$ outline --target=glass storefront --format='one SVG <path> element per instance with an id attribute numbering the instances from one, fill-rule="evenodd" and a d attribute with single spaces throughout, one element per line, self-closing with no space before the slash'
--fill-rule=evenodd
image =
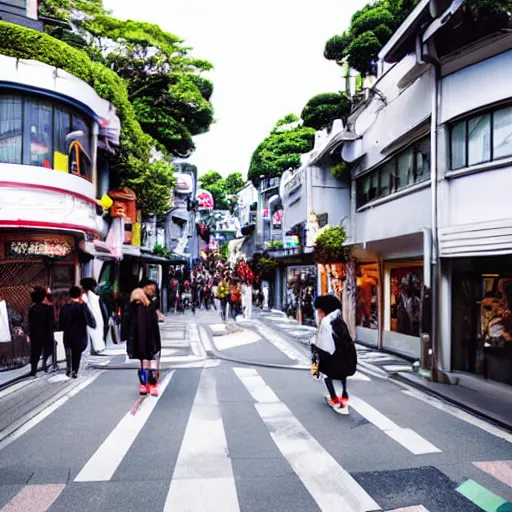
<path id="1" fill-rule="evenodd" d="M 454 369 L 477 374 L 496 381 L 512 384 L 512 257 L 462 259 L 453 262 L 452 275 L 452 364 Z"/>
<path id="2" fill-rule="evenodd" d="M 304 265 L 300 266 L 291 266 L 286 268 L 286 303 L 285 308 L 290 316 L 295 316 L 300 312 L 303 323 L 314 323 L 314 310 L 313 305 L 316 294 L 316 287 L 317 273 L 315 265 Z"/>
<path id="3" fill-rule="evenodd" d="M 327 294 L 332 294 L 338 297 L 341 302 L 342 298 L 343 284 L 343 279 L 345 271 L 344 265 L 341 263 L 334 263 L 330 264 L 319 264 L 318 267 L 320 275 L 320 292 L 322 295 Z"/>
<path id="4" fill-rule="evenodd" d="M 31 96 L 11 95 L 0 95 L 0 163 L 22 164 L 41 167 L 74 174 L 86 179 L 91 180 L 91 123 L 71 109 L 55 102 L 35 98 Z"/>
<path id="5" fill-rule="evenodd" d="M 378 306 L 379 284 L 379 271 L 378 264 L 365 264 L 360 265 L 357 280 L 357 299 L 356 322 L 356 326 L 377 330 L 378 328 Z"/>
<path id="6" fill-rule="evenodd" d="M 421 296 L 423 284 L 423 268 L 421 264 L 417 265 L 411 264 L 390 269 L 390 330 L 402 334 L 417 337 L 419 336 L 420 324 Z"/>

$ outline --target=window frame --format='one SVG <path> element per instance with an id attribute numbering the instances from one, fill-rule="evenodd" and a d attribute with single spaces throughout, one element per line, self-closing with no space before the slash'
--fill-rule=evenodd
<path id="1" fill-rule="evenodd" d="M 49 156 L 48 160 L 51 166 L 48 170 L 55 170 L 55 149 L 59 146 L 56 142 L 57 131 L 55 126 L 56 122 L 56 112 L 59 110 L 69 116 L 70 126 L 70 130 L 73 131 L 73 119 L 76 117 L 88 127 L 87 138 L 88 149 L 82 146 L 84 155 L 87 159 L 90 167 L 87 173 L 82 173 L 80 177 L 90 182 L 92 181 L 92 167 L 93 157 L 86 149 L 92 150 L 93 146 L 93 120 L 86 113 L 75 108 L 63 101 L 58 101 L 51 97 L 18 91 L 0 90 L 0 98 L 9 96 L 20 99 L 21 105 L 21 163 L 14 165 L 22 165 L 45 168 L 45 167 L 32 164 L 30 121 L 30 107 L 40 104 L 50 107 L 51 123 L 50 131 Z M 11 162 L 4 162 L 0 161 L 0 164 L 11 164 Z M 68 168 L 68 174 L 73 174 Z"/>
<path id="2" fill-rule="evenodd" d="M 358 210 L 371 203 L 378 200 L 391 198 L 395 195 L 414 187 L 428 182 L 429 178 L 419 181 L 417 180 L 418 174 L 418 157 L 420 145 L 425 140 L 430 140 L 430 134 L 418 139 L 377 166 L 372 170 L 356 178 L 356 209 Z M 412 152 L 412 165 L 408 174 L 408 185 L 398 188 L 398 164 L 400 157 L 404 156 L 407 152 Z M 375 198 L 369 199 L 369 194 L 362 193 L 363 189 L 363 181 L 366 179 L 370 180 L 370 185 L 373 176 L 377 175 L 378 181 L 378 192 Z M 388 166 L 392 166 L 393 170 L 390 176 L 390 192 L 385 195 L 381 195 L 382 187 L 382 171 Z M 430 152 L 429 169 L 429 176 L 431 171 L 431 154 Z"/>
<path id="3" fill-rule="evenodd" d="M 498 162 L 508 158 L 512 158 L 512 152 L 507 155 L 496 157 L 494 145 L 495 139 L 495 132 L 494 128 L 495 116 L 496 113 L 509 108 L 512 108 L 512 104 L 505 104 L 507 105 L 502 105 L 498 108 L 478 112 L 464 118 L 452 122 L 449 129 L 450 137 L 449 141 L 450 153 L 449 171 L 451 172 L 463 169 L 476 167 L 494 162 Z M 475 118 L 484 116 L 489 114 L 490 132 L 490 159 L 479 163 L 469 164 L 469 122 Z M 454 167 L 453 162 L 453 148 L 452 144 L 453 140 L 453 131 L 455 127 L 464 122 L 465 130 L 465 138 L 464 142 L 465 146 L 465 165 L 458 167 Z"/>

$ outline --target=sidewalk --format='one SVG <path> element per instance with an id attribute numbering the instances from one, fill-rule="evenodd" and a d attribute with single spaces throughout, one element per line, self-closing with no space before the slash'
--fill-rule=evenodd
<path id="1" fill-rule="evenodd" d="M 458 384 L 441 384 L 432 382 L 418 375 L 410 361 L 395 354 L 376 350 L 355 342 L 358 353 L 358 361 L 363 371 L 367 368 L 389 378 L 402 382 L 459 407 L 475 415 L 479 416 L 508 430 L 512 431 L 512 387 L 507 385 L 485 380 L 477 376 L 463 373 L 452 374 L 459 379 Z M 309 340 L 316 330 L 309 327 L 299 326 L 295 320 L 287 318 L 282 312 L 274 310 L 267 313 L 259 313 L 259 320 L 293 338 L 298 342 L 305 345 L 309 345 Z"/>

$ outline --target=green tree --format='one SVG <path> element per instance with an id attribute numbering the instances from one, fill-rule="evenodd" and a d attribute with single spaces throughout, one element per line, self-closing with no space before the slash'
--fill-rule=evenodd
<path id="1" fill-rule="evenodd" d="M 163 31 L 158 25 L 130 20 L 125 21 L 114 18 L 104 9 L 101 0 L 42 0 L 41 9 L 44 14 L 72 23 L 73 31 L 50 25 L 46 29 L 57 37 L 83 49 L 94 60 L 106 65 L 126 81 L 129 99 L 132 103 L 138 120 L 145 132 L 152 136 L 160 145 L 173 155 L 181 157 L 188 157 L 195 148 L 192 137 L 207 132 L 214 119 L 214 112 L 210 100 L 213 90 L 213 84 L 200 74 L 213 68 L 209 62 L 190 56 L 190 50 L 177 35 Z"/>
<path id="2" fill-rule="evenodd" d="M 301 116 L 304 122 L 304 126 L 310 127 L 316 130 L 321 130 L 331 126 L 333 121 L 337 119 L 344 119 L 349 115 L 351 107 L 351 102 L 345 93 L 323 93 L 315 96 L 308 101 L 303 110 Z"/>
<path id="3" fill-rule="evenodd" d="M 415 7 L 419 0 L 377 0 L 367 5 L 353 15 L 348 29 L 342 34 L 334 36 L 327 41 L 324 51 L 325 58 L 340 63 L 347 61 L 351 67 L 357 70 L 363 75 L 373 74 L 378 54 L 391 37 L 393 33 Z"/>
<path id="4" fill-rule="evenodd" d="M 225 179 L 225 188 L 227 194 L 236 194 L 244 187 L 245 183 L 241 173 L 235 172 L 228 175 Z"/>
<path id="5" fill-rule="evenodd" d="M 299 125 L 283 130 L 282 128 L 290 124 L 288 117 L 283 120 L 278 121 L 270 134 L 257 147 L 252 156 L 248 173 L 248 178 L 255 186 L 259 185 L 260 177 L 268 178 L 279 177 L 288 169 L 297 169 L 300 165 L 302 154 L 307 153 L 314 148 L 315 129 Z M 282 122 L 287 119 L 289 122 Z M 295 115 L 294 119 L 298 119 Z"/>
<path id="6" fill-rule="evenodd" d="M 215 209 L 224 210 L 229 209 L 229 202 L 226 193 L 226 185 L 225 181 L 220 173 L 213 170 L 211 170 L 198 178 L 202 188 L 210 192 L 214 198 Z"/>

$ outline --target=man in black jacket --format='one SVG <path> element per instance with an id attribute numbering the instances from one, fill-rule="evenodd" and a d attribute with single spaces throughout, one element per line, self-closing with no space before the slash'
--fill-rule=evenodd
<path id="1" fill-rule="evenodd" d="M 67 369 L 66 375 L 73 378 L 77 378 L 82 353 L 87 347 L 88 342 L 87 327 L 96 328 L 96 323 L 92 314 L 88 306 L 81 301 L 82 291 L 78 286 L 72 286 L 69 292 L 70 296 L 70 302 L 62 307 L 59 318 L 60 329 L 64 334 L 64 346 L 66 351 Z"/>
<path id="2" fill-rule="evenodd" d="M 33 303 L 29 311 L 28 316 L 29 329 L 31 353 L 31 376 L 35 376 L 37 372 L 37 366 L 42 354 L 43 356 L 43 371 L 46 371 L 47 359 L 51 355 L 54 342 L 54 337 L 55 321 L 53 307 L 43 303 L 47 294 L 45 288 L 37 287 L 31 295 Z"/>

